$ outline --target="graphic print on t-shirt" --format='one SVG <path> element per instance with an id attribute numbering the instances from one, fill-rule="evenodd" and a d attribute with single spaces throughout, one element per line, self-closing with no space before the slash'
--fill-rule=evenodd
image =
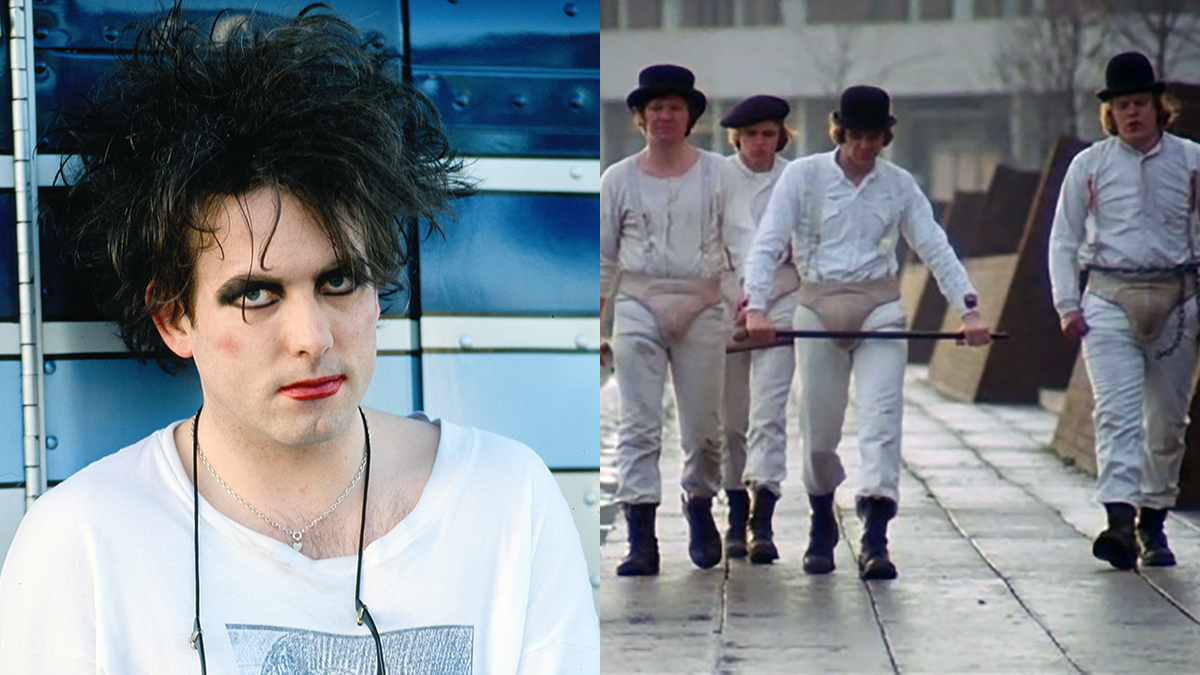
<path id="1" fill-rule="evenodd" d="M 374 672 L 376 657 L 374 641 L 370 635 L 343 635 L 271 626 L 226 624 L 241 675 L 299 675 L 311 673 L 325 675 Z M 435 626 L 394 631 L 380 634 L 385 663 L 390 674 L 419 673 L 433 673 L 449 675 L 470 675 L 472 668 L 473 628 L 469 626 Z"/>

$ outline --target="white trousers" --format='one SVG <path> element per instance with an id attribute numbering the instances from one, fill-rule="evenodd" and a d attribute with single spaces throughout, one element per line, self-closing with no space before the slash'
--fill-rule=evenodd
<path id="1" fill-rule="evenodd" d="M 797 339 L 796 354 L 800 384 L 800 427 L 804 450 L 803 482 L 809 495 L 828 495 L 844 481 L 845 473 L 837 452 L 847 405 L 850 379 L 854 378 L 861 471 L 859 497 L 880 496 L 899 501 L 900 446 L 902 422 L 904 373 L 907 360 L 907 342 L 900 340 L 864 340 L 847 350 L 826 339 Z M 905 326 L 904 308 L 899 301 L 876 307 L 864 321 L 863 330 L 903 330 Z M 804 306 L 797 306 L 793 324 L 797 330 L 825 329 L 816 314 Z"/>
<path id="2" fill-rule="evenodd" d="M 731 354 L 727 358 L 724 403 L 725 445 L 722 467 L 722 485 L 727 490 L 765 488 L 780 496 L 782 482 L 786 477 L 787 443 L 786 409 L 795 367 L 795 352 L 790 347 L 775 347 Z M 778 298 L 767 306 L 767 315 L 772 324 L 780 328 L 790 327 L 796 306 L 797 291 Z"/>
<path id="3" fill-rule="evenodd" d="M 725 360 L 724 350 L 733 330 L 723 302 L 708 308 L 699 314 L 684 337 L 673 345 L 663 344 L 654 315 L 644 305 L 633 299 L 619 295 L 616 300 L 613 344 L 614 360 L 620 396 L 620 422 L 618 428 L 618 486 L 615 500 L 628 503 L 662 503 L 662 482 L 659 464 L 662 449 L 663 397 L 668 367 L 673 381 L 684 461 L 680 483 L 685 493 L 695 496 L 713 496 L 719 488 L 722 435 L 721 408 Z"/>
<path id="4" fill-rule="evenodd" d="M 1095 402 L 1093 414 L 1098 470 L 1095 498 L 1100 503 L 1119 502 L 1159 509 L 1174 506 L 1178 491 L 1179 472 L 1185 448 L 1185 437 L 1197 349 L 1197 327 L 1195 299 L 1185 301 L 1184 333 L 1172 355 L 1156 359 L 1156 353 L 1172 346 L 1180 323 L 1173 312 L 1155 343 L 1144 349 L 1133 337 L 1128 318 L 1119 306 L 1087 292 L 1081 305 L 1090 330 L 1083 340 L 1083 351 Z"/>

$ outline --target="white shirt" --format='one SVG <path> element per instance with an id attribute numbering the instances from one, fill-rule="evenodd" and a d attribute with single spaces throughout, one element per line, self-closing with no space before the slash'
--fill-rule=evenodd
<path id="1" fill-rule="evenodd" d="M 746 286 L 751 309 L 765 310 L 770 295 L 778 253 L 791 237 L 794 242 L 796 264 L 804 282 L 863 282 L 897 275 L 899 266 L 894 252 L 901 233 L 930 270 L 950 304 L 962 314 L 967 312 L 963 297 L 976 292 L 940 226 L 933 219 L 931 206 L 909 172 L 881 158 L 857 186 L 849 180 L 836 162 L 836 150 L 799 159 L 788 164 L 774 190 L 751 247 L 746 266 Z"/>
<path id="2" fill-rule="evenodd" d="M 582 551 L 568 507 L 550 473 L 535 453 L 515 441 L 441 421 L 441 436 L 433 470 L 415 508 L 388 533 L 367 545 L 363 555 L 362 596 L 379 630 L 389 672 L 492 673 L 599 673 L 598 624 Z M 11 673 L 149 675 L 199 672 L 199 658 L 189 645 L 195 608 L 192 486 L 177 454 L 171 426 L 82 470 L 38 499 L 22 522 L 0 576 L 0 671 Z M 366 628 L 356 624 L 354 597 L 357 556 L 311 560 L 284 543 L 247 528 L 223 515 L 201 497 L 199 537 L 202 622 L 208 673 L 297 672 L 299 665 L 339 672 L 374 672 L 375 648 Z"/>
<path id="3" fill-rule="evenodd" d="M 656 277 L 675 278 L 718 278 L 744 257 L 753 233 L 753 226 L 746 198 L 737 187 L 736 169 L 717 154 L 701 150 L 699 160 L 681 177 L 656 179 L 640 170 L 636 154 L 611 166 L 601 176 L 600 255 L 601 297 L 609 297 L 619 271 L 628 271 Z"/>
<path id="4" fill-rule="evenodd" d="M 1189 208 L 1192 198 L 1191 173 L 1200 163 L 1200 145 L 1165 132 L 1154 148 L 1144 154 L 1115 136 L 1100 141 L 1079 153 L 1072 161 L 1063 180 L 1050 236 L 1049 267 L 1055 308 L 1062 316 L 1080 307 L 1079 270 L 1088 265 L 1129 269 L 1169 268 L 1188 261 L 1195 261 L 1200 250 L 1195 231 L 1189 241 Z"/>

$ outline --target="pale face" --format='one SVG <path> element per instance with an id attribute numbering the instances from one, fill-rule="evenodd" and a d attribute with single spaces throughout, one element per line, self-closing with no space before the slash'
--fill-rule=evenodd
<path id="1" fill-rule="evenodd" d="M 663 143 L 678 143 L 683 142 L 687 135 L 687 129 L 689 118 L 689 112 L 687 102 L 682 96 L 664 96 L 653 99 L 647 103 L 642 112 L 645 124 L 645 133 L 648 141 Z"/>
<path id="2" fill-rule="evenodd" d="M 752 170 L 760 172 L 767 171 L 773 166 L 777 147 L 782 130 L 780 122 L 772 120 L 765 120 L 739 130 L 739 153 L 744 164 Z"/>
<path id="3" fill-rule="evenodd" d="M 1144 150 L 1150 149 L 1158 139 L 1160 132 L 1157 122 L 1157 117 L 1153 102 L 1153 95 L 1147 92 L 1115 96 L 1109 101 L 1119 137 L 1131 146 Z"/>
<path id="4" fill-rule="evenodd" d="M 845 135 L 845 140 L 841 145 L 841 160 L 853 173 L 864 174 L 870 171 L 883 148 L 884 131 L 864 131 L 847 129 Z"/>
<path id="5" fill-rule="evenodd" d="M 274 191 L 262 187 L 239 200 L 227 197 L 213 213 L 217 241 L 206 241 L 196 266 L 193 316 L 156 316 L 156 323 L 169 348 L 183 358 L 193 357 L 203 390 L 205 417 L 227 442 L 255 444 L 260 447 L 310 447 L 337 440 L 357 418 L 357 409 L 373 373 L 376 355 L 376 326 L 380 310 L 374 286 L 356 285 L 350 272 L 340 266 L 331 244 L 296 198 L 283 191 L 277 228 L 261 265 L 262 249 L 275 215 Z"/>

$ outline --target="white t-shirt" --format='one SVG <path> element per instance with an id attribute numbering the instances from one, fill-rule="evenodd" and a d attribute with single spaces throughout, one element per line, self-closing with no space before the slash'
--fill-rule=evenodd
<path id="1" fill-rule="evenodd" d="M 363 559 L 362 598 L 379 628 L 389 673 L 598 673 L 600 633 L 579 539 L 563 495 L 539 457 L 520 443 L 485 432 L 440 421 L 441 436 L 434 467 L 417 506 L 392 530 L 366 547 Z M 6 673 L 92 673 L 161 675 L 199 672 L 199 656 L 189 645 L 195 609 L 192 487 L 175 450 L 173 425 L 87 467 L 40 498 L 22 522 L 0 576 L 0 670 Z M 225 517 L 200 498 L 201 617 L 208 673 L 375 672 L 375 646 L 366 627 L 357 625 L 354 600 L 356 556 L 315 560 Z"/>

